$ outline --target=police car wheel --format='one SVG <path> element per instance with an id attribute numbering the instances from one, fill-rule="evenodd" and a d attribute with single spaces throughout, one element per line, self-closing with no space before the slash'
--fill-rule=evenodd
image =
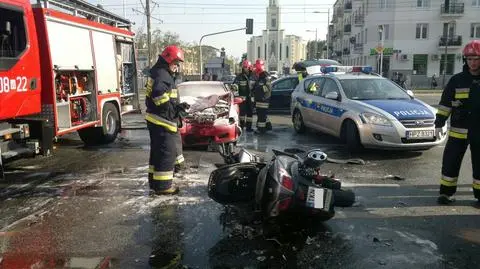
<path id="1" fill-rule="evenodd" d="M 303 118 L 299 110 L 295 110 L 293 116 L 292 115 L 292 120 L 294 128 L 297 133 L 304 133 L 306 129 L 303 120 Z"/>
<path id="2" fill-rule="evenodd" d="M 359 133 L 357 127 L 354 122 L 349 120 L 344 123 L 345 140 L 347 145 L 348 150 L 351 152 L 358 152 L 362 150 L 363 146 L 361 145 Z"/>

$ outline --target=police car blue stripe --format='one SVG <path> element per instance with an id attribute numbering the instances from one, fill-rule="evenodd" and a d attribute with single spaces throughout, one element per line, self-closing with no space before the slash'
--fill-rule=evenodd
<path id="1" fill-rule="evenodd" d="M 361 102 L 374 106 L 383 110 L 387 112 L 392 115 L 399 120 L 416 119 L 434 119 L 435 116 L 430 109 L 417 100 L 413 99 L 411 100 L 362 100 Z"/>
<path id="2" fill-rule="evenodd" d="M 336 117 L 340 117 L 348 110 L 346 110 L 336 107 L 311 101 L 308 101 L 301 98 L 297 97 L 297 102 L 300 103 L 303 107 L 315 110 L 319 112 L 331 115 Z"/>

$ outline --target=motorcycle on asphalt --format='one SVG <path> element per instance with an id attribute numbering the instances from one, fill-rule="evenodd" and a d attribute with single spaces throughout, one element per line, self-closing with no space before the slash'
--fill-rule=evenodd
<path id="1" fill-rule="evenodd" d="M 327 154 L 318 149 L 314 149 L 297 153 L 291 153 L 287 151 L 272 150 L 273 155 L 270 161 L 263 161 L 261 157 L 242 148 L 236 153 L 232 145 L 220 145 L 219 151 L 226 164 L 211 172 L 208 184 L 208 194 L 214 201 L 227 206 L 233 206 L 249 210 L 263 219 L 272 219 L 281 215 L 300 214 L 314 217 L 323 221 L 331 219 L 335 215 L 334 206 L 351 207 L 355 201 L 355 195 L 353 191 L 342 189 L 340 181 L 331 176 L 322 175 L 320 167 L 327 159 Z"/>

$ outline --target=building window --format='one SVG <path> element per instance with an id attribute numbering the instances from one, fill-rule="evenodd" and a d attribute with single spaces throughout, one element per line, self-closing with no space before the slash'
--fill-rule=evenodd
<path id="1" fill-rule="evenodd" d="M 417 7 L 423 7 L 421 8 L 429 7 L 430 1 L 431 0 L 417 0 Z"/>
<path id="2" fill-rule="evenodd" d="M 255 58 L 260 58 L 261 54 L 261 49 L 259 45 L 257 48 L 257 57 Z"/>
<path id="3" fill-rule="evenodd" d="M 428 24 L 421 23 L 416 25 L 416 39 L 427 39 L 428 35 Z"/>
<path id="4" fill-rule="evenodd" d="M 279 60 L 282 60 L 282 45 L 280 42 L 279 53 Z"/>
<path id="5" fill-rule="evenodd" d="M 267 44 L 265 44 L 264 46 L 264 50 L 265 60 L 267 57 Z"/>
<path id="6" fill-rule="evenodd" d="M 446 75 L 453 75 L 454 66 L 455 58 L 455 54 L 448 54 L 446 60 L 447 58 L 446 65 Z M 440 68 L 440 74 L 444 75 L 445 65 L 445 54 L 443 54 L 441 55 Z"/>
<path id="7" fill-rule="evenodd" d="M 286 46 L 286 57 L 288 60 L 289 56 L 289 46 Z"/>
<path id="8" fill-rule="evenodd" d="M 387 24 L 385 25 L 380 25 L 379 24 L 378 29 L 383 28 L 383 36 L 384 40 L 388 40 L 389 38 L 389 25 Z M 379 41 L 380 41 L 382 37 L 382 34 L 379 30 Z"/>
<path id="9" fill-rule="evenodd" d="M 369 29 L 365 29 L 365 34 L 364 41 L 365 45 L 368 41 L 368 31 L 367 30 Z"/>
<path id="10" fill-rule="evenodd" d="M 427 74 L 428 54 L 414 54 L 413 57 L 413 70 L 414 70 L 416 75 L 425 75 Z"/>
<path id="11" fill-rule="evenodd" d="M 480 0 L 472 0 L 472 6 L 480 7 Z"/>
<path id="12" fill-rule="evenodd" d="M 379 0 L 379 6 L 381 9 L 385 9 L 387 6 L 387 1 L 389 0 Z"/>
<path id="13" fill-rule="evenodd" d="M 470 37 L 473 38 L 480 38 L 480 23 L 473 23 L 471 26 L 471 30 Z"/>
<path id="14" fill-rule="evenodd" d="M 271 22 L 271 26 L 272 28 L 276 28 L 276 18 L 272 18 Z"/>

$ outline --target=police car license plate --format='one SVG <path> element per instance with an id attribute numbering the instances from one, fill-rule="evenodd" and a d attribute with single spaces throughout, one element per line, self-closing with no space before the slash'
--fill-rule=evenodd
<path id="1" fill-rule="evenodd" d="M 414 130 L 412 131 L 407 131 L 406 134 L 407 139 L 429 139 L 433 138 L 434 134 L 434 131 L 432 130 Z"/>
<path id="2" fill-rule="evenodd" d="M 306 202 L 306 206 L 309 207 L 319 209 L 323 209 L 324 207 L 324 203 L 325 189 L 321 188 L 317 188 L 309 186 L 308 189 Z"/>

